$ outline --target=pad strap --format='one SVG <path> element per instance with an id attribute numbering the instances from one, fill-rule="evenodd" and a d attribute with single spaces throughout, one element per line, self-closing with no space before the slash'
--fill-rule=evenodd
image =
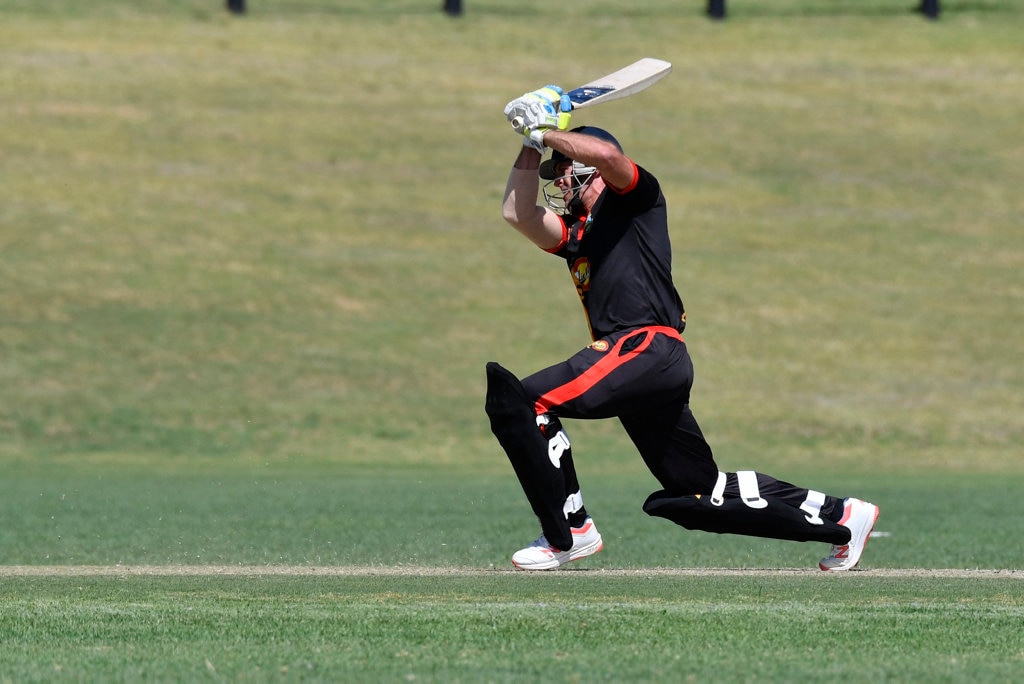
<path id="1" fill-rule="evenodd" d="M 579 512 L 583 507 L 583 500 L 581 492 L 578 490 L 575 492 L 568 495 L 563 507 L 563 512 L 567 520 L 571 513 Z"/>
<path id="2" fill-rule="evenodd" d="M 724 502 L 724 493 L 727 482 L 727 474 L 719 470 L 717 481 L 711 495 L 710 502 L 715 506 L 722 506 Z"/>
<path id="3" fill-rule="evenodd" d="M 745 470 L 747 471 L 737 471 L 736 474 L 741 498 L 744 504 L 750 508 L 759 509 L 765 508 L 768 505 L 766 500 L 761 497 L 757 480 L 757 476 L 755 471 Z"/>
<path id="4" fill-rule="evenodd" d="M 807 521 L 816 525 L 821 525 L 823 522 L 820 516 L 820 511 L 826 500 L 826 495 L 821 492 L 813 490 L 808 490 L 807 496 L 804 502 L 801 504 L 800 509 L 805 512 Z"/>
<path id="5" fill-rule="evenodd" d="M 560 468 L 562 455 L 571 447 L 571 443 L 567 435 L 563 429 L 558 429 L 556 433 L 548 439 L 548 457 L 552 465 L 556 468 Z M 537 425 L 543 432 L 547 432 L 544 428 L 551 424 L 551 420 L 547 414 L 537 415 L 536 421 Z"/>

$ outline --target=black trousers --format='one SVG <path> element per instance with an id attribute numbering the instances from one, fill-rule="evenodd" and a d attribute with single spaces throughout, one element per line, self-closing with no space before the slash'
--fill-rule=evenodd
<path id="1" fill-rule="evenodd" d="M 711 493 L 716 483 L 719 470 L 712 451 L 689 407 L 694 370 L 685 342 L 675 329 L 663 327 L 644 327 L 614 334 L 598 341 L 564 361 L 526 377 L 521 381 L 538 414 L 551 413 L 563 418 L 586 419 L 618 418 L 652 474 L 669 494 L 681 496 Z M 758 472 L 758 485 L 762 496 L 775 498 L 797 508 L 806 500 L 809 490 Z M 842 509 L 842 501 L 829 495 L 821 511 L 823 516 L 837 519 Z M 735 477 L 730 477 L 725 496 L 740 496 Z"/>

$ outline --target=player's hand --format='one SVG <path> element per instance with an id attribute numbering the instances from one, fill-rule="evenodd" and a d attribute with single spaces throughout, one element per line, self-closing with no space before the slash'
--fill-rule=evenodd
<path id="1" fill-rule="evenodd" d="M 533 149 L 542 155 L 547 151 L 543 141 L 544 132 L 553 128 L 552 123 L 557 124 L 557 117 L 553 112 L 553 108 L 547 101 L 543 101 L 530 94 L 528 94 L 511 102 L 506 106 L 505 114 L 514 130 L 523 136 L 523 146 Z"/>
<path id="2" fill-rule="evenodd" d="M 533 93 L 528 93 L 506 104 L 504 112 L 506 118 L 517 133 L 526 135 L 529 131 L 545 128 L 556 128 L 558 116 L 556 107 L 546 98 Z"/>
<path id="3" fill-rule="evenodd" d="M 555 127 L 559 130 L 567 130 L 572 110 L 572 103 L 568 95 L 563 92 L 562 88 L 556 85 L 548 85 L 523 96 L 536 95 L 549 101 L 553 107 L 557 109 L 558 115 Z"/>
<path id="4" fill-rule="evenodd" d="M 548 85 L 526 94 L 524 96 L 534 95 L 547 100 L 556 108 L 559 104 L 560 99 L 563 94 L 563 89 L 556 85 Z"/>
<path id="5" fill-rule="evenodd" d="M 523 146 L 536 150 L 543 156 L 546 151 L 546 147 L 543 141 L 544 134 L 546 131 L 552 129 L 537 129 L 537 130 L 525 132 L 523 140 Z"/>
<path id="6" fill-rule="evenodd" d="M 504 114 L 516 132 L 525 135 L 537 130 L 546 129 L 567 130 L 571 116 L 572 104 L 567 95 L 561 94 L 561 89 L 556 86 L 545 86 L 544 88 L 526 94 L 508 103 L 505 108 Z"/>

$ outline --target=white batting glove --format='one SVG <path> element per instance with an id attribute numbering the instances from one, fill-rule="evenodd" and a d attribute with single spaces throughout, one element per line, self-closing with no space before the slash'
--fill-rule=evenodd
<path id="1" fill-rule="evenodd" d="M 507 119 L 517 133 L 523 134 L 539 128 L 556 128 L 558 123 L 558 113 L 556 107 L 548 100 L 533 93 L 529 93 L 508 103 L 505 108 L 504 113 Z"/>
<path id="2" fill-rule="evenodd" d="M 536 129 L 536 130 L 526 132 L 523 139 L 523 146 L 536 150 L 543 156 L 547 149 L 543 142 L 544 135 L 549 129 Z"/>
<path id="3" fill-rule="evenodd" d="M 525 94 L 507 104 L 504 113 L 516 132 L 522 133 L 533 128 L 557 126 L 557 116 L 551 118 L 558 110 L 562 101 L 568 102 L 568 97 L 564 95 L 561 87 L 554 85 L 548 85 Z"/>
<path id="4" fill-rule="evenodd" d="M 536 150 L 543 155 L 546 151 L 543 139 L 545 132 L 553 129 L 564 130 L 568 129 L 571 114 L 572 104 L 567 95 L 563 94 L 562 89 L 554 85 L 548 85 L 524 95 L 508 103 L 505 108 L 504 113 L 514 130 L 524 136 L 523 145 Z"/>

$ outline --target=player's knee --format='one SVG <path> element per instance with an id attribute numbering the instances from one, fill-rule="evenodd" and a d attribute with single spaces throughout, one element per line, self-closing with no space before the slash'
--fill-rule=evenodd
<path id="1" fill-rule="evenodd" d="M 492 431 L 498 430 L 511 423 L 522 424 L 523 421 L 532 421 L 534 414 L 526 395 L 525 390 L 516 376 L 496 362 L 489 362 L 486 367 L 486 377 L 487 381 L 485 403 L 485 410 L 491 421 Z"/>
<path id="2" fill-rule="evenodd" d="M 707 495 L 712 492 L 720 472 L 714 462 L 704 462 L 693 459 L 667 459 L 654 464 L 648 464 L 667 494 L 678 496 L 693 495 L 698 494 Z"/>
<path id="3" fill-rule="evenodd" d="M 569 441 L 558 417 L 550 413 L 537 415 L 525 388 L 516 376 L 496 362 L 489 362 L 486 367 L 487 379 L 485 410 L 490 419 L 492 430 L 498 438 L 510 432 L 517 433 L 539 431 L 540 435 L 549 445 L 549 451 L 559 455 L 570 447 Z M 552 461 L 557 460 L 555 455 L 551 455 Z"/>

